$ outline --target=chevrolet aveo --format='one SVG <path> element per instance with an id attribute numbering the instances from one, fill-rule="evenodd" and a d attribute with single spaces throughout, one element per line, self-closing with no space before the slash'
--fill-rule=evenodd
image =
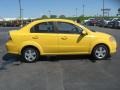
<path id="1" fill-rule="evenodd" d="M 17 54 L 22 56 L 25 62 L 33 62 L 39 59 L 40 59 L 39 55 L 68 55 L 73 54 L 71 55 L 80 54 L 86 54 L 90 55 L 96 59 L 100 60 L 109 57 L 116 52 L 116 48 L 117 46 L 115 38 L 112 36 L 104 33 L 98 32 L 93 31 L 75 22 L 70 20 L 60 19 L 46 19 L 42 20 L 38 20 L 31 23 L 27 25 L 19 30 L 10 31 L 9 34 L 9 39 L 7 43 L 6 42 L 6 46 L 8 53 L 10 53 Z"/>

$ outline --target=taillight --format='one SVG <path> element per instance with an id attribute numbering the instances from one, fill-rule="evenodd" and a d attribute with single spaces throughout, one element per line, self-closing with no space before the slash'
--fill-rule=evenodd
<path id="1" fill-rule="evenodd" d="M 8 40 L 12 40 L 10 34 L 8 32 Z"/>

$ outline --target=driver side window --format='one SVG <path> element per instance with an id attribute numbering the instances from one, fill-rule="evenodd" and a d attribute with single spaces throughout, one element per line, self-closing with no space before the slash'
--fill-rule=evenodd
<path id="1" fill-rule="evenodd" d="M 81 30 L 77 27 L 74 25 L 68 23 L 62 22 L 57 22 L 57 28 L 59 33 L 74 33 L 72 34 L 77 33 L 77 34 L 80 33 Z"/>

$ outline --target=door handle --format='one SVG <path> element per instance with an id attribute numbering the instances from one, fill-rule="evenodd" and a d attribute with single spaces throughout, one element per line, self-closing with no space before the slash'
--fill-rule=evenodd
<path id="1" fill-rule="evenodd" d="M 34 39 L 38 39 L 40 37 L 36 36 L 31 37 Z"/>
<path id="2" fill-rule="evenodd" d="M 69 39 L 65 36 L 60 39 L 64 40 Z"/>

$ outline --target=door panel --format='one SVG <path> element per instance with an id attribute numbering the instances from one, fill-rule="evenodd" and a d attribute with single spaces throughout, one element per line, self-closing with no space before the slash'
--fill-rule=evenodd
<path id="1" fill-rule="evenodd" d="M 57 22 L 57 26 L 56 24 L 59 33 L 58 38 L 58 42 L 59 52 L 62 53 L 70 53 L 68 54 L 77 53 L 87 53 L 89 51 L 89 47 L 90 39 L 89 40 L 88 35 L 82 35 L 80 34 L 82 30 L 80 27 L 74 25 L 74 24 L 62 22 Z"/>
<path id="2" fill-rule="evenodd" d="M 43 50 L 44 55 L 45 54 L 56 53 L 58 52 L 58 39 L 57 35 L 58 35 L 55 31 L 54 27 L 54 23 L 52 22 L 44 22 L 46 23 L 41 23 L 34 26 L 31 31 L 31 36 L 32 40 L 36 42 L 40 45 Z"/>
<path id="3" fill-rule="evenodd" d="M 42 48 L 44 53 L 58 53 L 58 45 L 57 34 L 53 33 L 38 33 L 36 34 L 31 34 L 31 37 L 35 37 L 31 39 L 33 40 L 31 41 L 35 41 L 35 42 L 39 43 L 39 44 Z M 38 39 L 36 39 L 37 36 Z"/>
<path id="4" fill-rule="evenodd" d="M 59 47 L 59 52 L 62 53 L 86 53 L 89 51 L 90 43 L 89 45 L 90 41 L 91 40 L 87 37 L 89 36 L 82 36 L 79 34 L 59 34 L 59 38 L 57 39 L 59 39 L 58 43 Z M 68 39 L 63 39 L 63 38 L 67 38 Z"/>

